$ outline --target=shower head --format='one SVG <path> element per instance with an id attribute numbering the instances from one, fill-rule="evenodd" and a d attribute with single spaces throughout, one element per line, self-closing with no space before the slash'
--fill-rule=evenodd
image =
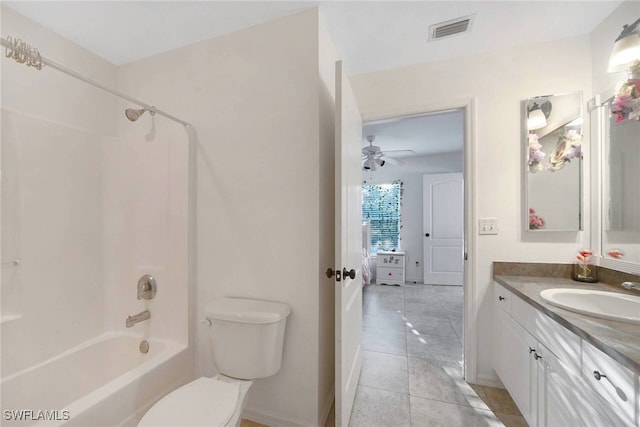
<path id="1" fill-rule="evenodd" d="M 143 114 L 147 111 L 145 108 L 139 109 L 132 109 L 130 108 L 125 110 L 125 114 L 127 118 L 128 119 L 133 122 L 135 121 Z"/>

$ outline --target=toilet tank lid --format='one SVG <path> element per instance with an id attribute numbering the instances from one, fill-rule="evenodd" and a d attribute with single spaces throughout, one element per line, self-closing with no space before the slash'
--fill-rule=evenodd
<path id="1" fill-rule="evenodd" d="M 266 324 L 278 322 L 287 317 L 291 311 L 290 306 L 284 303 L 251 299 L 225 297 L 213 300 L 205 308 L 206 317 L 210 319 L 232 321 L 241 323 Z"/>

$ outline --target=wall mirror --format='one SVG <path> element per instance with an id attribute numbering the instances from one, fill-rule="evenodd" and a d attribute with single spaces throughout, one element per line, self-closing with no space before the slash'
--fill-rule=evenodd
<path id="1" fill-rule="evenodd" d="M 522 110 L 525 160 L 524 171 L 524 194 L 525 202 L 524 222 L 526 231 L 575 231 L 582 230 L 582 142 L 583 128 L 582 93 L 575 93 L 541 96 L 527 99 L 522 102 Z"/>
<path id="2" fill-rule="evenodd" d="M 640 196 L 640 127 L 640 120 L 621 113 L 620 104 L 624 102 L 623 98 L 610 97 L 602 106 L 602 128 L 600 149 L 601 171 L 600 189 L 601 193 L 601 255 L 605 258 L 626 261 L 640 265 Z"/>

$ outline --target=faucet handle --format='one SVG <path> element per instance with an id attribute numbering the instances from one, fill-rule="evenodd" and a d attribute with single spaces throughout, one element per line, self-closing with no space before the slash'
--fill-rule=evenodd
<path id="1" fill-rule="evenodd" d="M 141 299 L 150 300 L 154 298 L 157 292 L 157 284 L 155 278 L 149 274 L 144 274 L 139 280 L 137 284 L 137 299 Z"/>
<path id="2" fill-rule="evenodd" d="M 639 290 L 640 292 L 640 283 L 628 281 L 621 283 L 621 285 L 622 287 L 629 290 L 633 289 L 635 290 Z"/>

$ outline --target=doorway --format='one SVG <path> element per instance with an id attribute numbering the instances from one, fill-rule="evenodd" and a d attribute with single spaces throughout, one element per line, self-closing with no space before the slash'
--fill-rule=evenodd
<path id="1" fill-rule="evenodd" d="M 434 285 L 447 284 L 463 286 L 464 260 L 464 220 L 466 211 L 464 197 L 465 158 L 464 153 L 466 135 L 465 108 L 447 110 L 372 121 L 363 124 L 362 180 L 363 184 L 363 222 L 369 220 L 369 229 L 363 230 L 363 241 L 368 240 L 362 251 L 370 257 L 370 281 L 382 283 L 377 275 L 377 251 L 397 252 L 404 267 L 403 282 L 422 283 Z M 398 203 L 398 213 L 389 205 L 393 203 Z M 380 198 L 382 202 L 376 204 L 376 198 Z M 457 273 L 450 277 L 446 273 Z M 393 191 L 400 192 L 396 197 Z"/>
<path id="2" fill-rule="evenodd" d="M 400 187 L 398 237 L 389 236 L 389 222 L 396 220 L 386 212 L 363 218 L 363 254 L 369 252 L 370 280 L 363 293 L 363 367 L 352 418 L 354 424 L 371 422 L 372 408 L 380 406 L 391 412 L 395 423 L 416 417 L 420 409 L 411 403 L 431 396 L 433 403 L 442 398 L 428 395 L 434 390 L 427 385 L 436 383 L 445 388 L 456 382 L 464 384 L 464 285 L 465 219 L 468 208 L 461 191 L 459 203 L 451 205 L 458 210 L 448 218 L 459 218 L 460 243 L 454 260 L 439 260 L 448 265 L 460 265 L 459 279 L 445 283 L 425 274 L 426 257 L 424 239 L 434 232 L 425 230 L 423 188 L 425 177 L 454 173 L 462 178 L 466 172 L 464 155 L 467 127 L 465 107 L 367 122 L 363 126 L 363 186 L 363 194 L 375 193 L 374 187 L 396 185 Z M 386 276 L 396 272 L 388 264 L 392 261 L 395 269 L 398 258 L 403 271 L 392 277 L 403 277 L 399 283 Z M 381 205 L 389 212 L 388 204 L 397 203 L 393 197 Z M 375 417 L 387 416 L 379 413 Z"/>

